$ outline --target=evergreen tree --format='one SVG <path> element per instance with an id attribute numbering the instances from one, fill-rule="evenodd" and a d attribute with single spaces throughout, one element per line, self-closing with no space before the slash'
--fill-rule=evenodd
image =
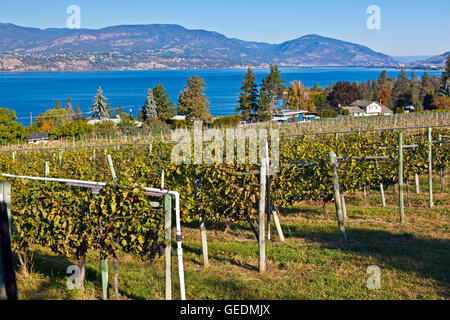
<path id="1" fill-rule="evenodd" d="M 378 96 L 377 94 L 378 90 L 378 86 L 376 78 L 371 81 L 371 94 L 372 94 L 370 99 L 368 100 L 373 101 L 377 101 Z"/>
<path id="2" fill-rule="evenodd" d="M 272 100 L 270 93 L 266 90 L 265 89 L 261 89 L 259 93 L 258 102 L 258 107 L 256 115 L 256 120 L 259 122 L 263 122 L 271 120 L 271 114 L 270 112 Z"/>
<path id="3" fill-rule="evenodd" d="M 312 90 L 314 92 L 322 92 L 322 90 L 318 83 L 316 82 L 315 82 L 313 87 Z"/>
<path id="4" fill-rule="evenodd" d="M 383 70 L 380 74 L 380 75 L 377 81 L 377 89 L 378 93 L 380 93 L 384 90 L 386 89 L 390 89 L 389 86 L 389 81 L 388 79 L 386 70 Z"/>
<path id="5" fill-rule="evenodd" d="M 436 108 L 434 95 L 432 93 L 428 93 L 424 96 L 423 101 L 423 109 L 426 110 L 432 110 Z"/>
<path id="6" fill-rule="evenodd" d="M 148 89 L 148 93 L 147 96 L 146 101 L 142 108 L 142 112 L 143 120 L 153 119 L 158 117 L 155 100 L 151 89 Z"/>
<path id="7" fill-rule="evenodd" d="M 179 97 L 178 106 L 178 113 L 186 116 L 187 121 L 191 122 L 197 120 L 208 122 L 212 121 L 212 116 L 209 110 L 209 102 L 206 97 L 205 93 L 205 87 L 206 85 L 203 79 L 197 76 L 192 76 L 194 77 L 189 78 L 184 90 L 180 93 Z"/>
<path id="8" fill-rule="evenodd" d="M 267 98 L 269 98 L 269 111 L 270 119 L 272 119 L 275 107 L 279 104 L 275 101 L 283 97 L 286 90 L 286 87 L 282 84 L 285 82 L 282 77 L 277 65 L 270 65 L 270 73 L 266 75 L 263 80 L 260 92 L 260 99 L 261 97 L 261 92 L 265 97 L 258 102 L 263 104 L 258 107 L 258 112 L 260 111 L 264 113 L 263 109 L 267 108 L 266 103 Z"/>
<path id="9" fill-rule="evenodd" d="M 78 120 L 82 119 L 82 112 L 80 108 L 78 102 L 76 105 L 74 117 L 74 120 Z"/>
<path id="10" fill-rule="evenodd" d="M 69 123 L 70 122 L 74 120 L 74 114 L 72 106 L 72 100 L 73 99 L 69 98 L 66 100 L 65 107 L 67 115 L 67 119 Z"/>
<path id="11" fill-rule="evenodd" d="M 169 120 L 176 115 L 176 109 L 174 103 L 169 98 L 169 96 L 163 86 L 159 83 L 154 87 L 153 91 L 153 95 L 155 100 L 156 105 L 156 109 L 158 118 L 165 121 Z"/>
<path id="12" fill-rule="evenodd" d="M 331 81 L 330 80 L 329 86 L 325 88 L 324 92 L 327 96 L 332 92 L 334 87 L 334 83 Z"/>
<path id="13" fill-rule="evenodd" d="M 61 103 L 58 98 L 55 102 L 55 109 L 61 109 Z"/>
<path id="14" fill-rule="evenodd" d="M 255 75 L 252 69 L 248 68 L 247 72 L 245 74 L 240 88 L 242 91 L 239 97 L 239 106 L 236 110 L 236 113 L 242 113 L 243 120 L 250 120 L 251 116 L 253 112 L 257 111 L 258 107 L 258 92 Z"/>
<path id="15" fill-rule="evenodd" d="M 449 54 L 447 59 L 446 68 L 445 72 L 442 74 L 441 79 L 441 84 L 439 92 L 440 97 L 441 96 L 450 96 L 450 54 Z"/>
<path id="16" fill-rule="evenodd" d="M 424 96 L 429 93 L 433 94 L 434 92 L 434 87 L 431 78 L 428 73 L 429 72 L 425 72 L 422 78 L 421 82 L 420 86 L 421 84 L 420 95 L 422 101 L 424 97 Z"/>
<path id="17" fill-rule="evenodd" d="M 420 104 L 419 103 L 421 104 L 421 101 L 419 100 L 420 96 L 420 88 L 421 90 L 419 83 L 420 77 L 419 79 L 413 71 L 411 78 L 409 82 L 409 91 L 411 95 L 411 101 L 412 105 L 416 106 Z"/>
<path id="18" fill-rule="evenodd" d="M 409 92 L 409 81 L 406 72 L 402 69 L 398 76 L 397 80 L 394 86 L 392 93 L 393 99 L 396 101 L 402 96 Z"/>
<path id="19" fill-rule="evenodd" d="M 144 121 L 144 118 L 142 110 L 140 109 L 138 112 L 137 120 L 142 121 Z"/>
<path id="20" fill-rule="evenodd" d="M 371 82 L 367 81 L 369 82 L 361 82 L 359 86 L 359 88 L 363 96 L 363 99 L 366 100 L 371 100 L 372 98 Z"/>
<path id="21" fill-rule="evenodd" d="M 93 117 L 101 120 L 110 118 L 110 105 L 105 102 L 107 100 L 102 94 L 103 92 L 100 86 L 97 91 L 97 95 L 91 110 L 93 114 Z"/>

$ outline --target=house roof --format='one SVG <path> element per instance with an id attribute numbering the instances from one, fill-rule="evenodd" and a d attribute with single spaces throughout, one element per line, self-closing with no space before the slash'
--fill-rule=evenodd
<path id="1" fill-rule="evenodd" d="M 387 106 L 381 105 L 381 110 L 383 114 L 388 113 L 392 114 L 393 112 L 393 111 L 386 107 Z"/>
<path id="2" fill-rule="evenodd" d="M 283 116 L 288 116 L 300 114 L 307 113 L 307 111 L 299 110 L 281 110 L 276 114 Z"/>
<path id="3" fill-rule="evenodd" d="M 32 140 L 36 140 L 49 139 L 50 134 L 48 133 L 50 132 L 37 132 L 39 133 L 35 133 L 31 134 L 29 139 Z"/>
<path id="4" fill-rule="evenodd" d="M 366 107 L 373 103 L 377 104 L 377 105 L 381 106 L 381 113 L 386 114 L 386 113 L 391 114 L 392 112 L 390 109 L 383 105 L 375 101 L 358 100 L 347 106 L 342 107 L 342 109 L 349 110 L 350 113 L 365 113 L 366 111 Z"/>
<path id="5" fill-rule="evenodd" d="M 342 109 L 347 110 L 351 113 L 365 113 L 365 109 L 362 108 L 358 106 L 345 106 L 343 107 L 342 108 Z"/>
<path id="6" fill-rule="evenodd" d="M 360 100 L 358 100 L 354 102 L 349 105 L 351 106 L 366 107 L 371 104 L 373 103 L 377 103 L 378 105 L 378 102 L 372 101 Z"/>

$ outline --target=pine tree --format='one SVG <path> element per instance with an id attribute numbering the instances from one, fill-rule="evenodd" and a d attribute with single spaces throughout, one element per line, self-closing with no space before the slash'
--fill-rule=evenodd
<path id="1" fill-rule="evenodd" d="M 55 109 L 61 109 L 61 103 L 58 98 L 55 102 Z"/>
<path id="2" fill-rule="evenodd" d="M 141 109 L 138 111 L 137 120 L 142 121 L 144 121 L 144 118 L 142 110 Z"/>
<path id="3" fill-rule="evenodd" d="M 156 105 L 156 109 L 158 118 L 165 121 L 169 120 L 176 115 L 176 109 L 174 104 L 169 98 L 169 96 L 163 86 L 159 83 L 154 87 L 153 91 L 153 95 L 155 100 Z"/>
<path id="4" fill-rule="evenodd" d="M 91 110 L 93 114 L 93 117 L 102 120 L 111 118 L 110 117 L 110 105 L 105 102 L 106 98 L 102 95 L 103 92 L 100 86 L 97 91 L 97 95 Z"/>
<path id="5" fill-rule="evenodd" d="M 385 89 L 390 89 L 389 86 L 389 81 L 388 79 L 386 70 L 383 70 L 380 75 L 377 81 L 377 89 L 381 92 Z"/>
<path id="6" fill-rule="evenodd" d="M 148 89 L 148 92 L 145 104 L 144 105 L 141 110 L 142 110 L 143 121 L 144 120 L 153 119 L 158 117 L 157 113 L 155 100 L 151 89 Z"/>
<path id="7" fill-rule="evenodd" d="M 82 119 L 82 112 L 80 108 L 78 102 L 76 105 L 74 117 L 74 120 L 78 120 Z"/>
<path id="8" fill-rule="evenodd" d="M 359 84 L 359 88 L 364 100 L 372 100 L 373 98 L 373 92 L 372 85 L 372 81 L 368 80 L 367 82 L 362 82 Z"/>
<path id="9" fill-rule="evenodd" d="M 422 78 L 421 83 L 421 92 L 420 96 L 422 101 L 423 99 L 423 98 L 426 94 L 430 93 L 433 94 L 434 92 L 434 87 L 431 78 L 428 73 L 429 72 L 425 72 Z"/>
<path id="10" fill-rule="evenodd" d="M 423 100 L 423 104 L 422 105 L 424 110 L 431 110 L 435 109 L 435 99 L 433 94 L 432 93 L 428 93 L 424 96 Z"/>
<path id="11" fill-rule="evenodd" d="M 380 102 L 380 100 L 382 100 L 387 103 L 382 105 L 389 106 L 391 92 L 391 88 L 390 83 L 387 76 L 387 71 L 383 70 L 380 75 L 377 81 L 376 82 L 376 91 L 374 97 L 375 100 Z M 389 96 L 389 99 L 386 98 Z"/>
<path id="12" fill-rule="evenodd" d="M 315 82 L 313 87 L 312 90 L 314 92 L 322 92 L 322 90 L 318 83 L 316 82 Z"/>
<path id="13" fill-rule="evenodd" d="M 409 91 L 411 95 L 411 99 L 412 105 L 416 106 L 420 103 L 421 105 L 421 101 L 419 100 L 420 96 L 420 92 L 419 79 L 414 72 L 411 74 L 411 78 L 409 82 Z"/>
<path id="14" fill-rule="evenodd" d="M 268 121 L 271 119 L 271 115 L 270 110 L 272 101 L 270 93 L 266 90 L 265 89 L 261 89 L 259 93 L 258 103 L 258 107 L 256 115 L 256 118 L 257 122 L 263 122 Z"/>
<path id="15" fill-rule="evenodd" d="M 272 119 L 275 107 L 278 105 L 277 100 L 283 97 L 286 90 L 286 87 L 282 84 L 285 82 L 282 77 L 277 65 L 270 65 L 270 73 L 266 75 L 263 80 L 262 85 L 260 91 L 260 98 L 262 93 L 270 99 L 269 106 L 269 111 L 270 119 Z M 263 109 L 267 107 L 264 105 L 258 107 L 258 112 L 260 111 L 264 113 Z M 266 97 L 262 98 L 259 102 L 265 104 Z"/>
<path id="16" fill-rule="evenodd" d="M 373 101 L 377 101 L 378 96 L 377 93 L 378 88 L 377 81 L 378 80 L 374 79 L 370 82 L 371 91 L 371 95 L 372 94 L 370 99 L 369 100 Z"/>
<path id="17" fill-rule="evenodd" d="M 258 109 L 258 92 L 255 75 L 252 69 L 248 68 L 247 72 L 245 74 L 240 88 L 242 91 L 239 97 L 239 106 L 236 110 L 236 113 L 242 113 L 243 120 L 250 120 L 252 113 Z"/>
<path id="18" fill-rule="evenodd" d="M 439 92 L 440 97 L 441 96 L 450 96 L 450 54 L 449 54 L 447 59 L 446 68 L 445 72 L 442 74 L 441 79 L 441 84 Z"/>
<path id="19" fill-rule="evenodd" d="M 187 121 L 191 122 L 197 120 L 208 122 L 212 121 L 212 116 L 209 110 L 209 102 L 206 97 L 205 92 L 205 87 L 206 85 L 203 79 L 197 76 L 192 76 L 194 77 L 189 78 L 184 90 L 180 93 L 179 97 L 178 106 L 178 113 L 186 116 Z"/>
<path id="20" fill-rule="evenodd" d="M 74 114 L 72 106 L 72 100 L 73 99 L 69 98 L 66 100 L 65 107 L 67 115 L 67 119 L 69 123 L 70 122 L 74 120 Z"/>
<path id="21" fill-rule="evenodd" d="M 406 72 L 402 69 L 399 74 L 397 80 L 393 89 L 393 95 L 394 99 L 398 99 L 401 95 L 408 93 L 409 89 L 409 81 Z"/>

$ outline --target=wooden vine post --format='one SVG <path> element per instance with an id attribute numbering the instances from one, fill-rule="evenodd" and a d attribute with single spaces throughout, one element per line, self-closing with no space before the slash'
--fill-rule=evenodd
<path id="1" fill-rule="evenodd" d="M 205 268 L 209 266 L 208 252 L 207 237 L 206 231 L 205 222 L 201 214 L 200 214 L 199 218 L 200 228 L 201 238 L 202 248 L 203 264 Z"/>
<path id="2" fill-rule="evenodd" d="M 258 266 L 259 268 L 259 272 L 262 273 L 266 271 L 266 266 L 265 243 L 265 214 L 266 198 L 265 200 L 266 193 L 267 159 L 262 157 L 261 161 L 260 170 L 260 188 L 259 211 L 259 262 Z"/>
<path id="3" fill-rule="evenodd" d="M 277 211 L 273 209 L 272 214 L 277 231 L 280 239 L 280 241 L 284 242 L 285 240 L 284 235 L 282 231 L 278 216 Z"/>
<path id="4" fill-rule="evenodd" d="M 11 230 L 11 181 L 0 181 L 0 300 L 17 300 L 17 285 L 15 275 L 13 260 L 13 255 L 11 249 L 11 242 L 10 238 Z"/>
<path id="5" fill-rule="evenodd" d="M 432 130 L 429 126 L 428 131 L 428 145 L 429 143 L 428 150 L 428 177 L 429 197 L 429 208 L 433 208 L 434 207 L 433 196 L 433 192 L 432 173 Z"/>
<path id="6" fill-rule="evenodd" d="M 103 300 L 108 300 L 108 295 L 109 297 L 108 290 L 108 260 L 106 259 L 102 259 L 101 262 L 101 270 L 102 286 Z"/>
<path id="7" fill-rule="evenodd" d="M 346 218 L 347 220 L 347 212 L 345 199 L 344 192 L 341 192 L 340 196 L 341 198 L 341 203 L 343 214 L 344 221 Z"/>
<path id="8" fill-rule="evenodd" d="M 266 180 L 267 178 L 266 185 L 266 212 L 265 210 L 267 217 L 267 240 L 270 241 L 271 239 L 271 213 L 272 209 L 271 196 L 271 179 L 269 153 L 269 148 L 268 143 L 267 141 L 265 145 L 266 163 Z"/>
<path id="9" fill-rule="evenodd" d="M 404 204 L 403 183 L 404 182 L 403 175 L 403 137 L 402 133 L 399 133 L 398 140 L 399 163 L 398 183 L 399 193 L 399 206 L 400 222 L 403 223 L 405 222 Z"/>
<path id="10" fill-rule="evenodd" d="M 337 163 L 336 154 L 331 151 L 329 155 L 332 168 L 333 180 L 334 194 L 338 226 L 344 245 L 346 245 L 347 241 L 346 230 L 345 232 L 344 216 L 342 207 L 341 202 L 341 197 L 339 185 L 339 178 L 337 168 Z"/>
<path id="11" fill-rule="evenodd" d="M 420 194 L 420 189 L 419 176 L 416 172 L 415 177 L 415 186 L 416 194 Z"/>
<path id="12" fill-rule="evenodd" d="M 197 208 L 197 212 L 199 217 L 199 226 L 201 238 L 202 250 L 203 261 L 203 265 L 205 268 L 209 266 L 208 252 L 207 237 L 205 222 L 205 221 L 202 215 L 202 211 L 198 209 Z M 194 185 L 196 197 L 198 197 L 200 190 L 201 178 L 197 171 L 197 167 L 193 170 L 195 170 L 194 175 Z"/>
<path id="13" fill-rule="evenodd" d="M 45 177 L 47 178 L 49 174 L 49 163 L 47 162 L 45 162 Z M 47 181 L 44 182 L 47 183 Z"/>
<path id="14" fill-rule="evenodd" d="M 102 259 L 101 262 L 101 272 L 102 284 L 103 300 L 107 300 L 109 298 L 108 277 L 108 260 L 106 259 Z M 112 158 L 110 154 L 107 155 L 108 162 L 113 180 L 117 180 L 117 178 L 113 163 Z"/>
<path id="15" fill-rule="evenodd" d="M 172 275 L 171 268 L 172 270 L 171 263 L 171 241 L 172 223 L 171 218 L 172 216 L 171 197 L 170 195 L 165 195 L 163 200 L 164 202 L 164 208 L 165 218 L 164 222 L 165 238 L 166 245 L 165 250 L 165 300 L 172 300 Z"/>
<path id="16" fill-rule="evenodd" d="M 441 168 L 439 172 L 440 178 L 440 182 L 441 186 L 440 193 L 444 193 L 445 187 L 445 173 L 443 169 Z M 443 141 L 442 133 L 438 135 L 438 140 L 441 141 Z M 442 143 L 439 143 L 440 148 L 442 145 Z"/>
<path id="17" fill-rule="evenodd" d="M 382 204 L 382 207 L 386 207 L 385 195 L 384 191 L 384 187 L 382 182 L 381 180 L 379 185 L 380 189 L 380 192 Z M 377 159 L 375 163 L 376 165 L 376 170 L 378 174 L 379 172 L 379 168 L 378 161 Z"/>

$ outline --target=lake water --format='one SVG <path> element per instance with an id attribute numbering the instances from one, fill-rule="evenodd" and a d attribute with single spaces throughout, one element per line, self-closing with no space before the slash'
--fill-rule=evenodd
<path id="1" fill-rule="evenodd" d="M 179 70 L 157 71 L 125 71 L 103 72 L 15 73 L 0 73 L 0 107 L 15 110 L 19 121 L 28 125 L 31 111 L 34 117 L 54 107 L 56 99 L 60 100 L 63 106 L 66 99 L 71 97 L 74 108 L 77 102 L 84 113 L 87 116 L 99 86 L 101 86 L 113 109 L 122 104 L 124 112 L 128 112 L 131 106 L 133 114 L 136 114 L 145 101 L 148 87 L 152 88 L 159 82 L 165 87 L 172 101 L 177 102 L 179 94 L 190 76 L 197 75 L 205 79 L 207 96 L 210 101 L 210 111 L 214 116 L 231 114 L 235 112 L 242 79 L 246 69 L 226 69 L 224 70 Z M 378 78 L 381 69 L 338 67 L 317 67 L 313 68 L 280 68 L 287 83 L 297 80 L 301 81 L 307 86 L 313 86 L 316 81 L 321 86 L 328 86 L 330 82 L 344 81 L 357 82 Z M 259 85 L 268 69 L 264 69 L 254 69 Z M 397 76 L 400 71 L 395 69 L 387 69 L 389 77 Z M 441 72 L 432 72 L 428 74 L 441 76 Z M 423 75 L 424 71 L 414 71 L 419 75 Z M 407 71 L 409 76 L 412 71 Z"/>

